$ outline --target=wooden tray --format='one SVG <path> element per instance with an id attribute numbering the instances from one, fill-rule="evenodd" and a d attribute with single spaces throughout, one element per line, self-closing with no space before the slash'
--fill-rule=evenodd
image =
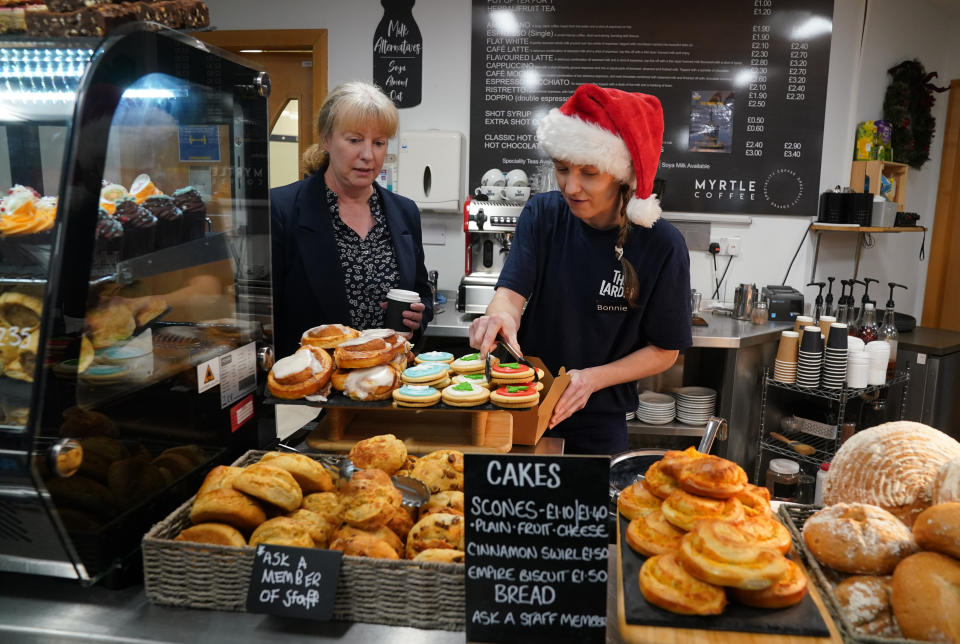
<path id="1" fill-rule="evenodd" d="M 621 553 L 621 529 L 617 529 L 617 604 L 618 626 L 623 640 L 631 644 L 651 643 L 664 644 L 823 644 L 830 642 L 841 643 L 843 639 L 823 603 L 822 599 L 812 581 L 808 581 L 808 592 L 830 633 L 830 637 L 822 637 L 784 634 L 780 633 L 761 633 L 725 630 L 709 630 L 683 627 L 684 625 L 701 618 L 677 615 L 675 626 L 656 626 L 631 624 L 627 623 L 624 593 L 623 563 Z M 791 557 L 802 566 L 797 556 Z M 623 518 L 618 516 L 618 527 Z"/>
<path id="2" fill-rule="evenodd" d="M 405 442 L 409 452 L 422 454 L 439 449 L 456 449 L 464 452 L 505 453 L 510 451 L 513 441 L 512 429 L 513 421 L 511 413 L 503 411 L 471 411 L 462 409 L 364 408 L 333 407 L 327 409 L 327 414 L 307 437 L 306 442 L 311 448 L 324 451 L 349 451 L 357 441 L 390 432 Z"/>

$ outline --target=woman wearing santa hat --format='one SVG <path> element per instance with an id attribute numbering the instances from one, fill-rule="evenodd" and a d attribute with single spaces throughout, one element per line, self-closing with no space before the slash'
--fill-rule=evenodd
<path id="1" fill-rule="evenodd" d="M 555 407 L 550 423 L 554 435 L 565 438 L 565 452 L 611 454 L 627 450 L 626 412 L 637 408 L 636 380 L 663 372 L 675 363 L 679 351 L 690 346 L 689 255 L 681 234 L 667 221 L 660 219 L 660 206 L 652 188 L 660 156 L 664 125 L 660 101 L 653 96 L 584 84 L 558 109 L 552 109 L 539 123 L 537 135 L 541 147 L 553 158 L 559 190 L 535 195 L 526 205 L 518 221 L 515 238 L 486 313 L 470 325 L 470 344 L 484 352 L 494 349 L 498 335 L 518 350 L 540 357 L 554 374 L 564 365 L 572 380 Z"/>

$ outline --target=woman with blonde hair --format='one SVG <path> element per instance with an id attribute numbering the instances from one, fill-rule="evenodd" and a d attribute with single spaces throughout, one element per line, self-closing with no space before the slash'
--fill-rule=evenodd
<path id="1" fill-rule="evenodd" d="M 368 83 L 356 81 L 342 84 L 329 93 L 318 111 L 316 124 L 320 142 L 305 151 L 304 160 L 309 176 L 301 181 L 271 190 L 271 216 L 275 346 L 278 356 L 290 355 L 297 347 L 303 331 L 324 323 L 341 323 L 360 329 L 384 327 L 386 294 L 392 287 L 415 291 L 421 296 L 403 314 L 408 336 L 416 342 L 432 317 L 432 299 L 424 258 L 419 210 L 413 201 L 387 191 L 375 182 L 383 165 L 389 139 L 395 135 L 399 118 L 397 108 L 383 92 Z"/>

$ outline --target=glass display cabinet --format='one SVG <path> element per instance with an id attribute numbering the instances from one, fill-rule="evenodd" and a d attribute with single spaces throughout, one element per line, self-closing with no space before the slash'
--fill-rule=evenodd
<path id="1" fill-rule="evenodd" d="M 0 570 L 73 578 L 89 583 L 136 568 L 141 535 L 195 492 L 207 470 L 265 442 L 259 438 L 257 413 L 272 349 L 268 183 L 267 74 L 256 66 L 181 33 L 140 22 L 100 39 L 0 40 L 0 268 Z"/>

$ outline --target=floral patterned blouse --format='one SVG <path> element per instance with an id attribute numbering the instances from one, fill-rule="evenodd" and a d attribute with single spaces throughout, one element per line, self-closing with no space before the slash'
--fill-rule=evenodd
<path id="1" fill-rule="evenodd" d="M 368 202 L 375 223 L 364 240 L 340 218 L 337 194 L 327 186 L 327 198 L 339 253 L 340 264 L 345 275 L 345 289 L 350 310 L 350 326 L 357 329 L 382 328 L 385 321 L 385 310 L 380 307 L 380 302 L 386 301 L 386 293 L 399 283 L 399 271 L 389 226 L 378 195 L 375 189 Z"/>

